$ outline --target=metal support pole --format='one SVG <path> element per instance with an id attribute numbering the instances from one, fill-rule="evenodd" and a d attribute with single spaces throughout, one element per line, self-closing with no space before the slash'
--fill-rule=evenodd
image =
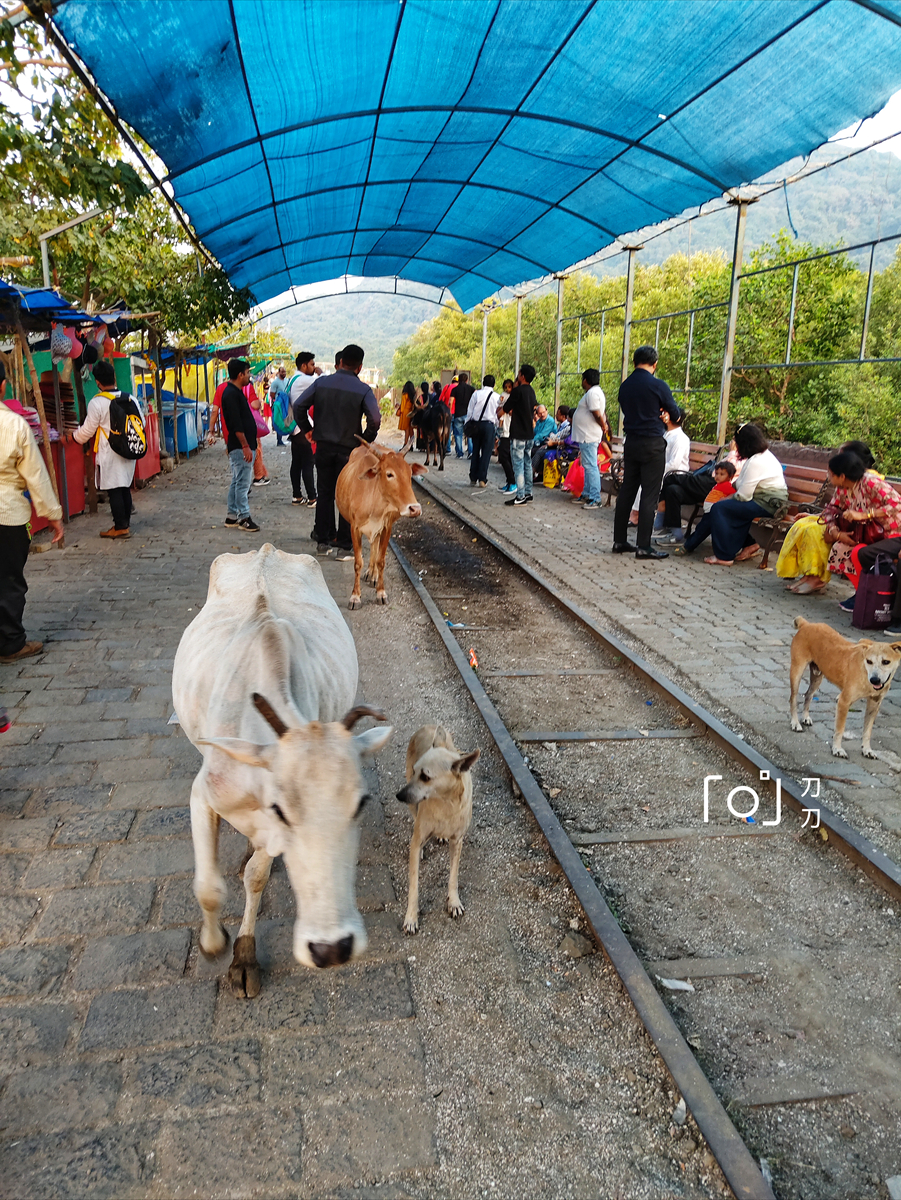
<path id="1" fill-rule="evenodd" d="M 516 329 L 514 379 L 518 377 L 520 365 L 521 347 L 522 304 L 523 302 L 523 295 L 516 295 Z"/>
<path id="2" fill-rule="evenodd" d="M 695 313 L 691 312 L 689 320 L 689 325 L 684 385 L 683 398 L 686 398 L 690 389 L 690 372 L 694 333 Z"/>
<path id="3" fill-rule="evenodd" d="M 793 336 L 793 330 L 796 307 L 799 269 L 799 264 L 795 263 L 793 271 L 792 286 L 785 358 L 785 364 L 789 366 L 791 359 L 791 351 Z"/>
<path id="4" fill-rule="evenodd" d="M 580 315 L 578 326 L 577 353 L 577 372 L 581 373 L 581 350 L 583 326 L 583 319 Z"/>
<path id="5" fill-rule="evenodd" d="M 62 518 L 64 523 L 68 523 L 70 519 L 67 479 L 67 467 L 65 455 L 66 442 L 64 436 L 65 432 L 63 418 L 60 390 L 59 372 L 57 365 L 52 364 L 52 373 L 56 418 L 56 426 L 59 437 L 58 441 L 60 470 L 60 487 L 59 498 L 62 509 Z"/>
<path id="6" fill-rule="evenodd" d="M 487 369 L 487 347 L 488 325 L 488 310 L 483 308 L 482 352 L 481 367 L 480 384 L 486 373 Z"/>
<path id="7" fill-rule="evenodd" d="M 866 299 L 859 358 L 862 362 L 865 357 L 866 344 L 872 297 L 874 277 L 874 268 L 875 244 L 871 246 Z"/>
<path id="8" fill-rule="evenodd" d="M 50 280 L 49 253 L 47 239 L 41 239 L 40 244 L 44 286 L 49 289 L 51 285 Z"/>
<path id="9" fill-rule="evenodd" d="M 603 374 L 604 337 L 605 335 L 605 324 L 606 312 L 604 311 L 601 315 L 600 342 L 599 353 L 599 374 Z"/>
<path id="10" fill-rule="evenodd" d="M 559 406 L 560 400 L 562 361 L 562 346 L 564 299 L 564 275 L 558 275 L 557 321 L 556 328 L 556 365 L 554 395 L 554 413 Z"/>
<path id="11" fill-rule="evenodd" d="M 748 199 L 734 197 L 729 200 L 737 209 L 735 238 L 733 255 L 728 316 L 721 381 L 721 392 L 717 431 L 717 442 L 721 445 L 725 444 L 727 427 L 738 311 L 739 297 L 747 212 L 749 204 L 755 202 L 756 198 Z"/>
<path id="12" fill-rule="evenodd" d="M 624 307 L 624 319 L 623 344 L 621 370 L 621 381 L 625 381 L 629 373 L 630 347 L 634 289 L 635 265 L 635 255 L 641 246 L 627 247 L 628 255 L 625 306 Z M 620 410 L 618 434 L 622 437 L 623 429 L 623 416 Z"/>

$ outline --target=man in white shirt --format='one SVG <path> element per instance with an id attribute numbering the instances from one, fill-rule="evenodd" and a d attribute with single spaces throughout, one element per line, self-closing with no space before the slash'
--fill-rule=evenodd
<path id="1" fill-rule="evenodd" d="M 6 387 L 5 367 L 0 361 L 0 663 L 13 663 L 40 653 L 43 648 L 41 641 L 27 641 L 23 623 L 27 586 L 24 573 L 31 541 L 30 525 L 32 505 L 39 516 L 45 516 L 54 530 L 53 542 L 59 542 L 63 536 L 62 509 L 54 492 L 47 470 L 27 421 L 2 403 Z"/>
<path id="2" fill-rule="evenodd" d="M 487 488 L 487 475 L 496 435 L 496 415 L 498 406 L 504 399 L 494 391 L 495 379 L 494 375 L 486 375 L 483 380 L 483 386 L 471 395 L 466 414 L 466 422 L 474 422 L 471 439 L 472 451 L 470 462 L 470 481 L 473 487 Z"/>
<path id="3" fill-rule="evenodd" d="M 310 442 L 295 424 L 291 429 L 288 435 L 292 455 L 290 473 L 292 488 L 292 504 L 315 506 L 317 496 L 314 478 L 314 454 Z M 289 415 L 293 414 L 294 404 L 300 398 L 316 377 L 322 374 L 321 369 L 315 366 L 315 354 L 308 352 L 302 352 L 294 359 L 298 374 L 292 377 L 289 387 Z M 307 494 L 305 499 L 301 487 L 301 479 Z"/>
<path id="4" fill-rule="evenodd" d="M 581 382 L 584 393 L 572 417 L 571 438 L 580 446 L 580 458 L 584 473 L 583 495 L 573 502 L 580 502 L 585 509 L 596 509 L 600 507 L 600 472 L 598 464 L 598 447 L 603 435 L 609 439 L 609 426 L 605 416 L 606 398 L 599 385 L 600 375 L 598 369 L 588 369 L 583 373 Z"/>
<path id="5" fill-rule="evenodd" d="M 286 391 L 286 381 L 287 373 L 284 365 L 280 365 L 275 375 L 272 379 L 270 383 L 268 392 L 270 405 L 274 411 L 279 398 Z M 280 429 L 273 425 L 277 436 L 277 446 L 283 446 L 283 435 Z"/>

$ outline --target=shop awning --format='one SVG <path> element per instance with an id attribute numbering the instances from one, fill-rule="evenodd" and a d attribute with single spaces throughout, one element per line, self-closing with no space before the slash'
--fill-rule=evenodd
<path id="1" fill-rule="evenodd" d="M 172 188 L 199 235 L 238 286 L 249 288 L 260 303 L 294 285 L 346 276 L 398 277 L 450 291 L 466 309 L 497 289 L 567 267 L 621 236 L 710 199 L 816 147 L 857 118 L 877 112 L 901 85 L 901 0 L 404 0 L 106 0 L 65 0 L 55 21 L 122 115 L 166 163 Z"/>

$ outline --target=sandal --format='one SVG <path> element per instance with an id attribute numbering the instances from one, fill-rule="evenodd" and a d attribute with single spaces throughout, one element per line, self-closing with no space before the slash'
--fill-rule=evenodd
<path id="1" fill-rule="evenodd" d="M 704 559 L 704 563 L 711 565 L 719 565 L 732 566 L 735 560 L 721 560 L 713 556 L 709 556 Z"/>
<path id="2" fill-rule="evenodd" d="M 823 591 L 827 585 L 823 583 L 816 584 L 808 582 L 804 582 L 797 587 L 792 589 L 796 595 L 805 595 L 814 594 Z"/>
<path id="3" fill-rule="evenodd" d="M 762 549 L 759 545 L 755 544 L 752 546 L 744 547 L 735 557 L 734 561 L 739 562 L 749 561 L 761 553 Z"/>

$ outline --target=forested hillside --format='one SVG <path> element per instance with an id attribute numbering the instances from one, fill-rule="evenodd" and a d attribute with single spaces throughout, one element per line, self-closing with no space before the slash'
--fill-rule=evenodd
<path id="1" fill-rule="evenodd" d="M 350 342 L 362 345 L 366 353 L 365 365 L 390 370 L 394 352 L 399 345 L 410 337 L 423 322 L 432 318 L 438 310 L 434 304 L 391 295 L 373 294 L 337 296 L 307 303 L 278 314 L 272 320 L 280 324 L 296 350 L 308 350 L 316 354 L 318 361 L 331 361 L 337 351 Z"/>

